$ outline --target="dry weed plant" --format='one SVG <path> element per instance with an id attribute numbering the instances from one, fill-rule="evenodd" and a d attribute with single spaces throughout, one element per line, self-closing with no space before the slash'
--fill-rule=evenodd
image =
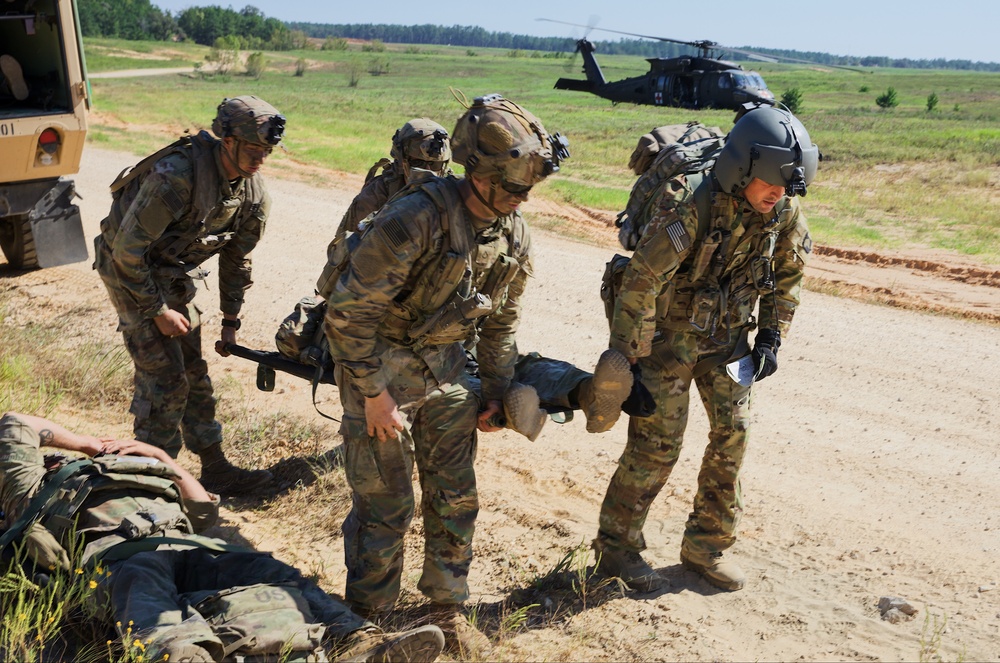
<path id="1" fill-rule="evenodd" d="M 933 615 L 930 610 L 925 610 L 923 624 L 919 642 L 920 646 L 919 659 L 920 663 L 940 663 L 945 660 L 941 652 L 943 637 L 946 630 L 948 620 L 946 614 L 938 615 Z M 960 663 L 965 660 L 964 647 L 962 652 L 955 660 Z"/>

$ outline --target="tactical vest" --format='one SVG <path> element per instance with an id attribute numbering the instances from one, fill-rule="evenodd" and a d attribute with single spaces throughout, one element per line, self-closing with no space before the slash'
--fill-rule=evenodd
<path id="1" fill-rule="evenodd" d="M 680 257 L 681 264 L 675 275 L 657 298 L 657 327 L 678 331 L 690 331 L 707 336 L 723 346 L 732 343 L 731 330 L 753 325 L 753 310 L 759 297 L 775 291 L 772 261 L 780 224 L 793 211 L 785 198 L 766 221 L 754 213 L 754 221 L 746 228 L 741 221 L 744 211 L 733 211 L 732 198 L 712 188 L 713 177 L 706 177 L 695 189 L 695 201 L 699 206 L 699 220 L 703 218 L 701 196 L 710 196 L 709 223 L 699 226 L 699 236 Z"/>
<path id="2" fill-rule="evenodd" d="M 236 235 L 243 222 L 259 211 L 264 201 L 265 191 L 262 180 L 256 175 L 243 181 L 244 191 L 242 200 L 225 232 L 213 234 L 207 225 L 213 212 L 218 216 L 227 212 L 219 209 L 220 174 L 216 163 L 215 150 L 219 141 L 203 130 L 195 136 L 184 136 L 141 161 L 130 169 L 123 170 L 110 187 L 114 202 L 110 213 L 101 223 L 102 236 L 108 248 L 112 245 L 120 227 L 123 217 L 133 202 L 145 178 L 159 160 L 174 153 L 185 154 L 191 161 L 193 187 L 188 215 L 183 215 L 184 201 L 177 200 L 174 221 L 162 236 L 152 243 L 149 250 L 150 262 L 155 265 L 165 264 L 189 269 L 198 265 L 217 253 Z M 188 223 L 177 223 L 183 219 Z"/>
<path id="3" fill-rule="evenodd" d="M 391 200 L 422 193 L 432 201 L 438 212 L 443 235 L 442 246 L 418 265 L 413 276 L 389 307 L 378 328 L 379 335 L 402 345 L 424 347 L 460 342 L 475 343 L 478 320 L 498 310 L 505 301 L 507 287 L 529 258 L 524 246 L 525 225 L 517 213 L 498 220 L 498 232 L 488 230 L 478 238 L 465 215 L 459 211 L 464 207 L 455 177 L 434 177 L 410 184 Z M 372 226 L 366 223 L 359 231 L 334 241 L 329 250 L 328 263 L 317 284 L 317 292 L 326 300 L 350 263 L 351 250 Z"/>
<path id="4" fill-rule="evenodd" d="M 774 292 L 772 262 L 778 228 L 792 210 L 786 199 L 779 203 L 770 219 L 763 222 L 758 218 L 747 228 L 735 221 L 731 198 L 716 189 L 713 176 L 695 173 L 686 176 L 698 213 L 699 225 L 695 236 L 688 247 L 679 253 L 680 264 L 674 276 L 657 297 L 657 329 L 692 332 L 710 337 L 721 345 L 732 344 L 731 330 L 753 325 L 752 312 L 760 295 Z M 601 288 L 601 293 L 609 323 L 613 315 L 615 303 L 628 257 L 616 254 L 607 265 Z"/>

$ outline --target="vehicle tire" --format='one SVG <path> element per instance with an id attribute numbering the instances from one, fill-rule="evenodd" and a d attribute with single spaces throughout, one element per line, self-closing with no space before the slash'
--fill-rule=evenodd
<path id="1" fill-rule="evenodd" d="M 31 226 L 29 214 L 21 214 L 0 219 L 0 246 L 10 265 L 17 269 L 34 269 L 39 266 Z"/>

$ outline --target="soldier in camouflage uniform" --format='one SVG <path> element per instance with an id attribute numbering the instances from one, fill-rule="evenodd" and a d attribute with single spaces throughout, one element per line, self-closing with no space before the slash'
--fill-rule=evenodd
<path id="1" fill-rule="evenodd" d="M 431 178 L 413 191 L 394 199 L 363 227 L 349 254 L 350 262 L 329 293 L 325 329 L 336 368 L 344 416 L 341 430 L 346 448 L 346 473 L 353 492 L 353 507 L 344 524 L 348 602 L 365 615 L 390 611 L 399 595 L 403 556 L 403 537 L 413 518 L 412 463 L 419 468 L 425 541 L 424 563 L 418 587 L 432 602 L 431 612 L 444 630 L 449 648 L 459 655 L 486 654 L 490 642 L 464 618 L 460 608 L 469 595 L 467 581 L 478 502 L 474 465 L 478 431 L 500 430 L 487 422 L 501 410 L 501 400 L 512 379 L 517 355 L 515 340 L 522 294 L 532 269 L 530 233 L 518 210 L 533 186 L 555 171 L 568 154 L 563 138 L 549 136 L 536 116 L 498 95 L 478 98 L 458 121 L 451 143 L 455 161 L 466 168 L 465 178 Z M 481 412 L 465 371 L 465 343 L 477 347 L 484 407 Z"/>
<path id="2" fill-rule="evenodd" d="M 610 349 L 601 356 L 593 373 L 588 373 L 567 362 L 540 356 L 536 353 L 519 355 L 515 368 L 514 385 L 503 395 L 505 425 L 535 441 L 548 417 L 539 407 L 554 410 L 583 410 L 588 432 L 605 432 L 613 427 L 622 412 L 622 403 L 628 395 L 634 382 L 624 357 L 616 351 Z M 378 212 L 390 199 L 405 188 L 434 176 L 444 176 L 451 173 L 448 164 L 451 158 L 450 138 L 447 131 L 440 125 L 426 118 L 411 120 L 396 131 L 392 139 L 391 163 L 388 159 L 379 160 L 369 171 L 364 188 L 355 198 L 342 220 L 334 241 L 341 241 L 345 232 L 356 232 L 361 222 Z M 468 353 L 473 391 L 480 393 L 477 363 L 472 353 Z M 374 176 L 379 167 L 385 168 L 381 174 Z"/>
<path id="3" fill-rule="evenodd" d="M 108 606 L 107 623 L 131 624 L 132 637 L 143 642 L 148 660 L 205 661 L 232 660 L 238 654 L 274 657 L 291 652 L 317 654 L 328 651 L 356 661 L 431 661 L 440 653 L 445 640 L 439 628 L 427 626 L 402 633 L 384 633 L 301 575 L 299 571 L 263 553 L 235 548 L 224 541 L 196 534 L 213 525 L 218 517 L 219 497 L 212 494 L 162 449 L 134 440 L 124 441 L 76 434 L 46 419 L 8 412 L 0 420 L 0 507 L 4 532 L 0 547 L 21 543 L 37 569 L 72 571 L 67 550 L 75 549 L 74 535 L 86 543 L 77 564 L 103 567 L 96 596 L 97 606 Z M 227 624 L 217 623 L 218 607 L 228 601 Z"/>
<path id="4" fill-rule="evenodd" d="M 119 316 L 119 327 L 135 366 L 135 392 L 131 407 L 136 439 L 150 443 L 177 457 L 183 442 L 202 462 L 202 483 L 220 494 L 249 493 L 272 478 L 266 470 L 249 471 L 232 466 L 223 455 L 221 426 L 215 417 L 216 402 L 201 347 L 200 310 L 194 305 L 195 279 L 204 279 L 208 273 L 197 266 L 218 253 L 222 343 L 235 343 L 245 291 L 252 284 L 250 253 L 260 240 L 271 204 L 259 168 L 283 136 L 285 118 L 269 104 L 251 95 L 222 100 L 212 127 L 217 139 L 205 131 L 182 139 L 148 157 L 112 184 L 114 200 L 110 213 L 101 223 L 101 233 L 95 240 L 95 264 Z"/>
<path id="5" fill-rule="evenodd" d="M 426 118 L 415 118 L 406 123 L 392 135 L 391 159 L 382 159 L 372 166 L 367 175 L 362 191 L 355 197 L 344 216 L 337 231 L 337 237 L 348 231 L 356 231 L 360 222 L 380 209 L 393 196 L 410 183 L 413 169 L 420 169 L 441 177 L 450 174 L 448 163 L 451 158 L 450 142 L 447 130 L 436 122 Z M 376 175 L 379 168 L 383 171 Z"/>
<path id="6" fill-rule="evenodd" d="M 714 167 L 703 175 L 681 175 L 667 182 L 650 223 L 625 268 L 612 319 L 610 343 L 639 367 L 643 381 L 656 399 L 657 411 L 651 418 L 631 419 L 627 445 L 603 502 L 595 545 L 601 572 L 624 579 L 634 590 L 655 591 L 664 582 L 639 554 L 646 547 L 642 530 L 651 503 L 662 488 L 678 458 L 688 414 L 689 387 L 695 382 L 711 426 L 693 506 L 681 544 L 681 562 L 716 586 L 730 591 L 743 588 L 745 576 L 737 564 L 722 555 L 734 542 L 743 506 L 739 476 L 748 438 L 752 384 L 777 370 L 776 354 L 798 304 L 803 271 L 812 244 L 796 195 L 804 195 L 816 172 L 819 154 L 801 123 L 787 111 L 764 105 L 739 116 Z M 727 374 L 726 363 L 742 357 L 748 370 L 739 383 Z M 748 332 L 759 326 L 752 353 L 746 341 Z"/>

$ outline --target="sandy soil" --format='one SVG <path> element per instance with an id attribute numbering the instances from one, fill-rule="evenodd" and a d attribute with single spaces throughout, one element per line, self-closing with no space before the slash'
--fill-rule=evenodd
<path id="1" fill-rule="evenodd" d="M 809 276 L 920 308 L 949 310 L 958 317 L 873 305 L 807 290 L 790 336 L 782 347 L 778 375 L 758 384 L 754 405 L 754 436 L 743 477 L 746 508 L 741 535 L 731 554 L 748 572 L 747 588 L 737 593 L 718 592 L 678 564 L 680 538 L 692 496 L 707 426 L 702 410 L 693 406 L 687 445 L 670 482 L 653 506 L 646 528 L 647 558 L 670 582 L 670 587 L 656 594 L 623 596 L 604 591 L 568 606 L 562 593 L 532 586 L 570 551 L 593 537 L 602 496 L 625 441 L 625 421 L 606 434 L 588 436 L 581 421 L 548 426 L 535 444 L 509 432 L 480 436 L 478 466 L 482 508 L 470 584 L 485 613 L 512 597 L 540 604 L 526 628 L 507 638 L 498 655 L 507 660 L 916 660 L 936 652 L 945 659 L 1000 660 L 1000 497 L 996 430 L 1000 428 L 997 315 L 1000 311 L 1000 277 L 995 270 L 943 255 L 877 256 L 826 248 L 818 252 Z M 241 343 L 270 350 L 276 325 L 311 288 L 324 261 L 325 245 L 359 183 L 358 177 L 327 173 L 322 187 L 284 178 L 292 171 L 275 163 L 270 181 L 275 211 L 255 258 L 255 284 L 248 295 Z M 553 234 L 535 232 L 537 275 L 528 296 L 518 345 L 589 367 L 606 345 L 606 329 L 597 286 L 614 238 L 605 213 L 560 210 L 574 222 L 591 223 L 604 246 L 573 242 Z M 303 521 L 321 521 L 330 505 L 316 504 L 314 513 L 281 518 L 280 499 L 268 506 L 233 504 L 225 516 L 238 536 L 318 574 L 326 588 L 343 589 L 342 540 L 335 524 L 310 528 Z M 20 275 L 0 267 L 0 277 L 40 319 L 76 305 L 94 309 L 93 324 L 79 333 L 113 338 L 114 318 L 96 274 L 81 264 Z M 254 392 L 252 365 L 240 359 L 209 357 L 216 382 L 231 377 L 245 385 L 248 410 L 289 412 L 328 428 L 329 448 L 337 446 L 336 428 L 313 413 L 307 384 L 281 375 L 274 394 Z M 109 201 L 106 186 L 134 157 L 89 146 L 77 181 L 87 236 L 94 236 Z M 881 596 L 901 596 L 919 610 L 914 618 L 894 624 L 881 619 L 877 604 Z M 419 568 L 419 537 L 408 538 L 405 592 L 412 597 Z M 210 339 L 218 330 L 217 287 L 199 293 Z M 320 408 L 338 414 L 336 391 L 320 392 Z M 931 643 L 934 623 L 941 625 L 939 646 Z M 120 421 L 102 423 L 127 431 L 124 412 Z"/>

